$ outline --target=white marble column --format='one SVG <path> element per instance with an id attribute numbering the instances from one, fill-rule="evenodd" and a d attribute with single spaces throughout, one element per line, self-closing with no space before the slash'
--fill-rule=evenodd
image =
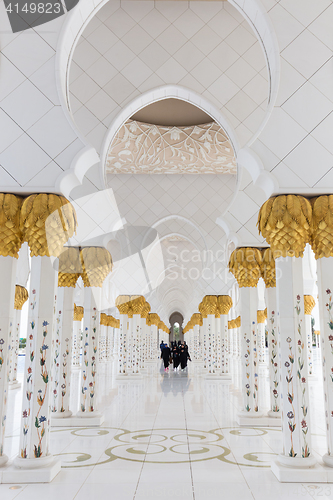
<path id="1" fill-rule="evenodd" d="M 257 291 L 255 286 L 240 287 L 240 296 L 242 316 L 241 333 L 241 349 L 242 371 L 243 399 L 243 408 L 242 413 L 248 417 L 260 417 L 263 413 L 259 411 L 258 392 L 258 363 L 257 340 L 257 331 L 256 327 L 257 313 Z"/>
<path id="2" fill-rule="evenodd" d="M 309 404 L 309 393 L 307 351 L 307 341 L 305 327 L 303 267 L 302 258 L 305 247 L 311 237 L 311 232 L 317 225 L 313 220 L 313 206 L 305 197 L 290 194 L 273 197 L 266 201 L 260 210 L 258 221 L 259 231 L 271 247 L 276 266 L 276 292 L 277 310 L 279 314 L 279 326 L 281 370 L 280 374 L 281 386 L 282 452 L 272 463 L 271 470 L 281 482 L 305 482 L 313 480 L 316 476 L 321 477 L 315 471 L 316 460 L 313 453 L 311 441 L 311 418 Z M 320 212 L 324 213 L 321 206 Z"/>
<path id="3" fill-rule="evenodd" d="M 327 452 L 323 457 L 324 464 L 333 468 L 333 426 L 332 422 L 333 416 L 333 226 L 332 222 L 333 208 L 333 197 L 331 196 L 321 196 L 313 200 L 313 222 L 314 232 L 311 245 L 315 255 L 317 266 L 320 323 L 321 331 L 316 331 L 316 338 L 320 338 L 321 344 L 322 363 L 324 384 L 327 447 Z"/>
<path id="4" fill-rule="evenodd" d="M 140 371 L 140 359 L 141 337 L 141 313 L 145 305 L 145 300 L 143 296 L 133 298 L 129 303 L 129 307 L 131 312 L 131 318 L 129 318 L 129 335 L 131 339 L 131 344 L 129 348 L 131 352 L 131 356 L 128 360 L 128 373 L 132 375 L 139 375 Z"/>
<path id="5" fill-rule="evenodd" d="M 258 356 L 258 360 L 260 364 L 264 364 L 265 362 L 265 324 L 266 318 L 265 311 L 263 310 L 258 310 L 257 313 L 257 330 Z"/>
<path id="6" fill-rule="evenodd" d="M 107 358 L 106 350 L 107 348 L 107 332 L 108 328 L 107 323 L 107 317 L 106 313 L 101 313 L 100 316 L 100 332 L 98 344 L 98 356 L 99 362 L 105 362 Z"/>
<path id="7" fill-rule="evenodd" d="M 50 396 L 51 368 L 52 356 L 51 352 L 52 338 L 52 328 L 54 320 L 54 303 L 57 280 L 57 273 L 49 256 L 34 256 L 31 260 L 31 270 L 30 293 L 26 352 L 25 363 L 21 429 L 20 430 L 20 456 L 15 459 L 15 464 L 21 468 L 36 468 L 49 465 L 54 461 L 49 449 L 50 415 Z"/>
<path id="8" fill-rule="evenodd" d="M 158 360 L 159 355 L 158 354 L 157 348 L 158 332 L 158 325 L 160 321 L 160 320 L 159 316 L 155 313 L 151 313 L 149 314 L 151 326 L 150 347 L 150 359 L 154 362 Z"/>
<path id="9" fill-rule="evenodd" d="M 281 391 L 280 386 L 280 361 L 279 357 L 280 351 L 279 320 L 279 315 L 276 302 L 276 287 L 270 286 L 266 288 L 267 319 L 268 335 L 269 359 L 269 369 L 270 391 L 270 408 L 268 415 L 271 417 L 281 418 L 280 405 L 281 407 L 280 396 Z"/>
<path id="10" fill-rule="evenodd" d="M 56 349 L 59 354 L 58 362 L 55 368 L 58 375 L 58 383 L 57 394 L 53 393 L 52 420 L 71 417 L 72 413 L 69 408 L 70 398 L 70 383 L 71 377 L 72 355 L 73 329 L 74 299 L 74 286 L 65 286 L 63 287 L 58 287 L 57 296 L 57 313 L 61 312 L 60 319 L 60 324 L 58 327 L 60 334 L 59 342 Z"/>
<path id="11" fill-rule="evenodd" d="M 307 350 L 308 370 L 308 374 L 312 376 L 313 370 L 313 363 L 312 342 L 312 328 L 311 321 L 312 317 L 311 314 L 313 309 L 315 305 L 315 299 L 310 295 L 304 295 L 304 300 L 305 322 L 305 326 L 307 341 Z"/>
<path id="12" fill-rule="evenodd" d="M 28 292 L 26 288 L 17 284 L 15 287 L 15 305 L 14 318 L 12 330 L 12 341 L 9 355 L 10 355 L 9 383 L 9 389 L 16 389 L 21 387 L 21 383 L 17 379 L 17 369 L 19 346 L 20 332 L 21 318 L 21 314 L 23 305 L 28 299 Z"/>
<path id="13" fill-rule="evenodd" d="M 119 311 L 120 315 L 119 341 L 118 360 L 118 376 L 126 376 L 128 373 L 127 365 L 128 357 L 128 326 L 129 321 L 128 314 L 129 305 L 128 307 L 129 297 L 127 296 L 119 296 L 117 299 L 116 305 Z"/>
<path id="14" fill-rule="evenodd" d="M 306 348 L 307 342 L 305 327 L 302 266 L 302 259 L 294 257 L 279 257 L 276 261 L 277 284 L 276 288 L 277 296 L 277 310 L 279 311 L 280 327 L 281 362 L 281 385 L 282 401 L 281 399 L 283 452 L 278 458 L 278 462 L 283 466 L 300 467 L 309 467 L 317 463 L 312 454 L 310 426 L 309 391 L 308 382 L 308 369 Z"/>
<path id="15" fill-rule="evenodd" d="M 76 416 L 82 419 L 82 426 L 87 425 L 100 425 L 104 422 L 104 417 L 97 409 L 97 393 L 98 389 L 97 384 L 98 348 L 98 342 L 100 323 L 99 318 L 98 307 L 101 297 L 101 287 L 95 286 L 86 286 L 85 291 L 84 303 L 83 355 L 81 373 L 80 410 Z"/>
<path id="16" fill-rule="evenodd" d="M 219 372 L 223 378 L 230 378 L 229 373 L 229 358 L 227 345 L 228 341 L 228 314 L 232 305 L 232 298 L 228 295 L 220 295 L 217 300 L 219 312 L 220 312 L 220 318 L 217 320 L 219 324 L 218 327 L 220 334 L 220 365 Z"/>
<path id="17" fill-rule="evenodd" d="M 74 303 L 73 324 L 73 336 L 72 359 L 72 368 L 76 368 L 76 369 L 80 368 L 81 364 L 81 356 L 80 358 L 82 346 L 83 333 L 82 322 L 84 314 L 84 310 L 83 306 L 78 306 Z"/>
<path id="18" fill-rule="evenodd" d="M 200 353 L 200 324 L 202 323 L 202 319 L 201 314 L 196 313 L 192 316 L 193 324 L 193 354 L 191 353 L 192 358 L 193 362 L 198 363 L 202 361 Z"/>
<path id="19" fill-rule="evenodd" d="M 13 329 L 15 328 L 14 321 L 14 306 L 15 286 L 17 259 L 11 256 L 6 256 L 0 255 L 0 270 L 2 286 L 0 292 L 0 420 L 1 424 L 0 433 L 0 466 L 4 465 L 9 459 L 4 453 L 5 426 L 6 420 L 7 403 L 9 384 L 9 357 L 12 341 Z"/>

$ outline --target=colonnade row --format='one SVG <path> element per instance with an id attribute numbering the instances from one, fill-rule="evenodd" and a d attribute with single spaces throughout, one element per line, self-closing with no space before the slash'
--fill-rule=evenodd
<path id="1" fill-rule="evenodd" d="M 112 269 L 112 260 L 108 250 L 98 247 L 79 248 L 63 247 L 73 235 L 77 226 L 75 210 L 66 198 L 52 194 L 34 194 L 24 198 L 10 194 L 0 194 L 0 269 L 2 280 L 0 296 L 0 407 L 1 430 L 0 439 L 0 482 L 48 482 L 60 471 L 60 462 L 51 455 L 49 447 L 50 425 L 50 407 L 56 413 L 69 415 L 69 379 L 71 363 L 74 305 L 74 290 L 77 280 L 81 276 L 85 287 L 84 312 L 84 333 L 88 341 L 84 343 L 82 370 L 81 412 L 84 416 L 95 408 L 95 392 L 96 358 L 99 324 L 97 312 L 103 281 Z M 16 285 L 18 253 L 24 241 L 29 245 L 31 260 L 31 269 L 26 350 L 20 423 L 20 437 L 18 453 L 13 465 L 6 466 L 7 458 L 4 454 L 5 425 L 8 421 L 7 410 L 8 388 L 16 384 L 18 336 L 21 308 L 28 295 L 24 287 Z M 62 334 L 64 342 L 59 342 Z"/>
<path id="2" fill-rule="evenodd" d="M 333 280 L 333 196 L 322 196 L 311 199 L 294 195 L 280 195 L 267 200 L 260 210 L 258 220 L 259 231 L 271 247 L 265 249 L 253 248 L 237 248 L 232 254 L 229 261 L 229 269 L 238 282 L 241 308 L 241 349 L 243 408 L 241 414 L 244 420 L 258 425 L 262 417 L 258 396 L 258 335 L 257 286 L 260 275 L 264 280 L 266 287 L 267 320 L 269 353 L 271 416 L 275 414 L 281 415 L 283 451 L 273 463 L 272 469 L 280 481 L 313 481 L 322 482 L 331 481 L 333 476 L 324 469 L 320 469 L 313 453 L 310 428 L 311 410 L 309 406 L 309 377 L 312 371 L 311 334 L 311 311 L 315 302 L 313 297 L 304 294 L 302 259 L 306 244 L 311 244 L 317 263 L 317 271 L 321 333 L 321 341 L 327 437 L 327 454 L 322 458 L 325 464 L 333 468 L 333 427 L 332 423 L 333 409 L 333 304 L 332 300 Z"/>

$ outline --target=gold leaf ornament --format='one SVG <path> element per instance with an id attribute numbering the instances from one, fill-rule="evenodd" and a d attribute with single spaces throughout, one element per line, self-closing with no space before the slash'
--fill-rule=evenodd
<path id="1" fill-rule="evenodd" d="M 273 253 L 270 247 L 266 249 L 262 250 L 261 276 L 265 282 L 266 288 L 276 287 L 276 274 L 275 261 Z"/>
<path id="2" fill-rule="evenodd" d="M 80 252 L 79 248 L 75 247 L 64 247 L 63 250 L 59 256 L 58 283 L 58 287 L 75 287 L 77 281 L 82 272 L 82 265 L 80 259 Z"/>
<path id="3" fill-rule="evenodd" d="M 23 198 L 12 194 L 4 193 L 0 193 L 0 255 L 6 257 L 7 255 L 18 259 L 18 253 L 23 241 L 22 232 L 20 226 L 20 217 Z"/>
<path id="4" fill-rule="evenodd" d="M 224 315 L 228 314 L 232 306 L 232 300 L 230 296 L 228 295 L 221 295 L 217 297 L 217 302 L 219 311 L 221 315 Z"/>
<path id="5" fill-rule="evenodd" d="M 262 263 L 262 256 L 260 251 L 258 248 L 250 247 L 242 247 L 233 251 L 229 260 L 229 270 L 237 280 L 239 287 L 256 287 L 260 276 L 260 271 Z"/>
<path id="6" fill-rule="evenodd" d="M 73 319 L 75 321 L 82 321 L 84 314 L 84 308 L 81 306 L 77 306 L 74 302 L 74 306 Z"/>
<path id="7" fill-rule="evenodd" d="M 22 308 L 24 304 L 28 299 L 29 295 L 27 289 L 24 287 L 16 284 L 15 289 L 15 297 L 14 308 L 17 310 L 22 310 Z"/>
<path id="8" fill-rule="evenodd" d="M 83 272 L 81 276 L 85 287 L 102 287 L 104 281 L 107 276 L 112 270 L 112 259 L 110 254 L 108 250 L 102 247 L 87 247 L 81 249 L 80 254 L 80 258 Z"/>
<path id="9" fill-rule="evenodd" d="M 333 195 L 325 195 L 317 197 L 311 199 L 312 211 L 312 226 L 311 245 L 316 259 L 324 257 L 329 257 L 333 256 Z"/>
<path id="10" fill-rule="evenodd" d="M 63 247 L 67 240 L 73 236 L 77 226 L 77 221 L 75 209 L 65 197 L 59 195 L 42 193 L 29 196 L 22 203 L 20 224 L 23 240 L 27 242 L 30 248 L 30 256 L 53 256 L 58 257 L 62 251 Z"/>
<path id="11" fill-rule="evenodd" d="M 302 257 L 306 243 L 310 241 L 312 222 L 312 210 L 310 202 L 302 196 L 296 195 L 282 195 L 271 198 L 264 203 L 260 209 L 257 224 L 259 232 L 264 237 L 271 248 L 275 257 L 280 256 L 285 257 L 289 256 Z"/>

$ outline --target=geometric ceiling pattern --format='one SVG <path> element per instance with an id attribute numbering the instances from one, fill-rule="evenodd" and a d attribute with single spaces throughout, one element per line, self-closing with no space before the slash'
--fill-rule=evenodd
<path id="1" fill-rule="evenodd" d="M 113 191 L 120 218 L 126 222 L 125 228 L 150 228 L 154 231 L 153 244 L 140 255 L 142 240 L 138 238 L 136 247 L 135 238 L 131 238 L 131 256 L 124 249 L 119 253 L 127 257 L 115 262 L 111 280 L 118 294 L 150 294 L 150 301 L 156 300 L 156 306 L 165 308 L 163 315 L 166 320 L 173 311 L 165 301 L 159 302 L 160 294 L 173 291 L 169 298 L 173 300 L 176 292 L 182 314 L 186 317 L 190 310 L 190 306 L 196 308 L 198 304 L 198 296 L 228 291 L 227 253 L 225 248 L 227 241 L 224 230 L 214 222 L 227 208 L 230 204 L 236 188 L 236 176 L 229 174 L 156 175 L 107 174 L 107 185 Z"/>
<path id="2" fill-rule="evenodd" d="M 70 106 L 76 123 L 89 142 L 99 150 L 102 139 L 112 120 L 126 104 L 144 92 L 165 84 L 176 84 L 191 89 L 205 97 L 221 110 L 238 134 L 242 143 L 246 142 L 258 128 L 265 114 L 269 90 L 267 69 L 264 53 L 255 34 L 250 26 L 233 6 L 226 2 L 171 2 L 145 2 L 107 2 L 86 27 L 75 49 L 69 75 Z"/>
<path id="3" fill-rule="evenodd" d="M 237 174 L 236 161 L 231 144 L 224 132 L 216 123 L 211 123 L 186 127 L 166 127 L 129 120 L 121 127 L 111 143 L 107 156 L 106 167 L 106 173 L 159 174 L 173 174 L 177 173 L 198 174 L 216 173 L 225 174 Z"/>

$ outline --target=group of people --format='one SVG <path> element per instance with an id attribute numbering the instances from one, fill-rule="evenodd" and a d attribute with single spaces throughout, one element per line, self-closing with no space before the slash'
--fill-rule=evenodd
<path id="1" fill-rule="evenodd" d="M 171 342 L 171 347 L 166 343 L 162 340 L 160 345 L 161 353 L 161 359 L 163 360 L 165 372 L 169 372 L 169 366 L 172 362 L 174 371 L 180 370 L 185 370 L 187 366 L 187 361 L 191 359 L 188 351 L 188 347 L 185 341 L 181 342 L 182 341 L 175 342 Z"/>

